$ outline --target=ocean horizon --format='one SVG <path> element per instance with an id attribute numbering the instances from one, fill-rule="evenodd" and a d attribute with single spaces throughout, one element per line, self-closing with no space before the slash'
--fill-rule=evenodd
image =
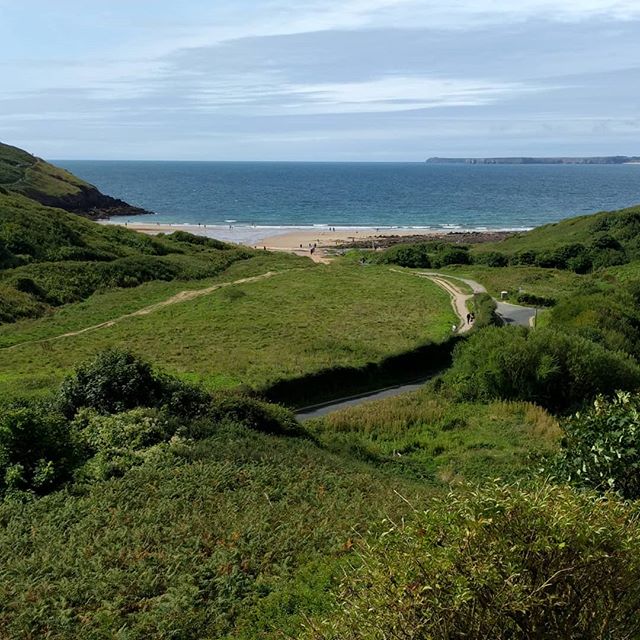
<path id="1" fill-rule="evenodd" d="M 632 165 L 461 165 L 414 163 L 215 162 L 171 161 L 85 161 L 55 160 L 59 165 L 98 187 L 103 192 L 154 212 L 156 215 L 114 218 L 113 222 L 159 223 L 213 230 L 219 235 L 244 229 L 248 238 L 253 232 L 338 228 L 360 230 L 380 230 L 407 229 L 445 231 L 513 231 L 524 230 L 572 216 L 622 208 L 640 203 L 640 166 Z"/>

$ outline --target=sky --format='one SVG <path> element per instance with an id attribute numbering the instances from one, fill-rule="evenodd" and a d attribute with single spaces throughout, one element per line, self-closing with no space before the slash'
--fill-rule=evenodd
<path id="1" fill-rule="evenodd" d="M 123 0 L 0 0 L 0 140 L 51 159 L 389 161 L 421 161 L 431 156 L 570 155 L 640 155 L 640 0 Z"/>

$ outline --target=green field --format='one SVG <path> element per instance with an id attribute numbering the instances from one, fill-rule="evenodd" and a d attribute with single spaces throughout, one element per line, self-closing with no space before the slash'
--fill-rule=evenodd
<path id="1" fill-rule="evenodd" d="M 326 418 L 308 423 L 309 427 L 326 445 L 360 455 L 364 459 L 374 460 L 386 469 L 436 485 L 466 482 L 479 482 L 488 476 L 514 479 L 528 475 L 533 459 L 550 455 L 559 447 L 560 431 L 556 420 L 538 406 L 526 403 L 495 402 L 487 404 L 452 402 L 427 387 L 414 393 L 362 405 L 330 414 Z"/>
<path id="2" fill-rule="evenodd" d="M 168 306 L 145 316 L 127 318 L 114 325 L 68 338 L 29 345 L 28 340 L 41 339 L 109 320 L 135 307 L 142 308 L 181 288 L 180 283 L 146 285 L 142 288 L 96 296 L 96 305 L 89 301 L 68 306 L 48 317 L 6 326 L 0 335 L 3 345 L 18 344 L 16 348 L 0 350 L 0 392 L 4 394 L 31 393 L 53 386 L 76 364 L 111 344 L 129 348 L 169 371 L 216 388 L 246 384 L 260 389 L 281 380 L 337 366 L 360 366 L 429 342 L 445 340 L 455 319 L 447 294 L 431 282 L 391 272 L 388 268 L 332 265 L 292 269 L 268 279 L 224 289 L 197 299 Z M 264 256 L 262 263 L 240 262 L 218 279 L 231 281 L 249 274 L 272 270 L 271 260 Z"/>

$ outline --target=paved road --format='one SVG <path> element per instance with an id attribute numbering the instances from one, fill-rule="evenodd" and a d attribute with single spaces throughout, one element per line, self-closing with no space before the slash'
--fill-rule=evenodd
<path id="1" fill-rule="evenodd" d="M 512 304 L 496 300 L 497 307 L 496 311 L 506 324 L 513 324 L 528 327 L 530 327 L 536 312 L 535 308 Z M 472 289 L 473 293 L 487 293 L 486 288 L 476 281 L 466 278 L 445 274 L 447 278 L 461 281 L 468 285 Z M 443 274 L 439 274 L 435 272 L 425 272 L 424 275 L 428 277 L 443 277 Z"/>
<path id="2" fill-rule="evenodd" d="M 419 389 L 429 378 L 407 384 L 403 384 L 331 401 L 298 410 L 295 417 L 301 422 L 321 417 L 338 410 L 375 400 L 392 397 Z M 513 324 L 529 327 L 536 312 L 535 308 L 511 304 L 496 300 L 497 307 L 496 311 L 506 324 Z M 435 272 L 425 272 L 417 275 L 428 278 L 451 294 L 454 307 L 457 315 L 461 316 L 459 298 L 468 298 L 463 293 L 452 286 L 448 286 L 442 275 Z M 446 278 L 462 281 L 470 287 L 474 293 L 487 293 L 486 288 L 476 281 L 446 274 Z M 465 327 L 466 318 L 462 317 L 463 331 Z"/>
<path id="3" fill-rule="evenodd" d="M 300 409 L 296 413 L 296 418 L 301 422 L 308 420 L 322 417 L 330 413 L 366 402 L 392 397 L 417 390 L 422 387 L 429 378 L 425 378 L 411 383 L 402 384 L 360 394 Z"/>

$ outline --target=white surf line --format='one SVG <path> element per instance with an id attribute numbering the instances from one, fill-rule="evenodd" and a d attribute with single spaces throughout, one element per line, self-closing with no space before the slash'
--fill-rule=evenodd
<path id="1" fill-rule="evenodd" d="M 250 283 L 269 278 L 287 271 L 271 271 L 255 276 L 239 279 L 235 281 L 219 283 L 203 289 L 186 290 L 178 293 L 162 301 L 135 311 L 104 322 L 77 330 L 46 338 L 26 341 L 0 348 L 0 351 L 9 351 L 26 345 L 41 344 L 76 336 L 99 329 L 110 327 L 126 319 L 148 315 L 173 304 L 187 301 L 210 294 L 222 288 L 245 283 Z"/>

